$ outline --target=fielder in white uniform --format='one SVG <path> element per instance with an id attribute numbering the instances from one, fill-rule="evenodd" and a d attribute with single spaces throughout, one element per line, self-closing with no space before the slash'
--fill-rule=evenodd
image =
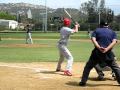
<path id="1" fill-rule="evenodd" d="M 30 25 L 27 25 L 26 28 L 27 32 L 26 39 L 26 44 L 33 44 L 33 41 L 31 35 L 31 29 Z"/>
<path id="2" fill-rule="evenodd" d="M 71 70 L 72 71 L 73 57 L 69 50 L 68 50 L 67 46 L 70 35 L 75 32 L 79 32 L 78 31 L 79 24 L 77 22 L 74 29 L 69 28 L 69 27 L 71 23 L 70 19 L 66 18 L 63 20 L 63 22 L 64 26 L 61 28 L 60 33 L 60 40 L 58 42 L 58 47 L 60 56 L 59 59 L 57 66 L 56 71 L 63 71 L 61 68 L 61 65 L 64 60 L 65 57 L 67 60 L 66 70 L 64 72 L 64 75 L 71 76 L 72 76 Z"/>

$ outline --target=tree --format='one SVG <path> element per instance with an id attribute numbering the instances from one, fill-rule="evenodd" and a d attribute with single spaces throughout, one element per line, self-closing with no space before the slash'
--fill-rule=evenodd
<path id="1" fill-rule="evenodd" d="M 81 3 L 81 8 L 84 14 L 86 14 L 88 18 L 87 21 L 87 22 L 92 23 L 98 22 L 97 21 L 97 12 L 98 14 L 97 9 L 98 11 L 97 7 L 98 9 L 97 3 L 98 5 L 98 0 L 93 0 L 86 2 L 82 4 Z"/>
<path id="2" fill-rule="evenodd" d="M 113 21 L 114 13 L 111 9 L 107 8 L 105 8 L 105 0 L 101 0 L 99 1 L 101 2 L 97 2 L 100 0 L 91 0 L 90 1 L 83 3 L 81 6 L 83 13 L 85 13 L 87 16 L 88 17 L 87 22 L 90 23 L 98 23 L 99 21 L 99 19 L 98 19 L 100 15 L 100 20 L 105 20 L 109 22 L 112 22 Z"/>
<path id="3" fill-rule="evenodd" d="M 115 21 L 118 23 L 120 23 L 120 15 L 118 15 L 115 17 Z"/>
<path id="4" fill-rule="evenodd" d="M 16 20 L 16 16 L 12 15 L 11 15 L 7 12 L 0 12 L 0 19 L 4 19 L 11 20 Z"/>

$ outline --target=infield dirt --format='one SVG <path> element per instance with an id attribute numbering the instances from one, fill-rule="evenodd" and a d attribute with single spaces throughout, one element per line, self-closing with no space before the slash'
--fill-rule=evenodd
<path id="1" fill-rule="evenodd" d="M 73 65 L 73 76 L 66 76 L 62 73 L 64 72 L 55 72 L 56 67 L 57 63 L 55 62 L 38 62 L 40 63 L 34 62 L 36 63 L 0 63 L 0 90 L 120 90 L 120 86 L 118 84 L 111 76 L 111 71 L 104 71 L 105 75 L 105 80 L 103 81 L 98 81 L 96 80 L 97 74 L 95 70 L 93 69 L 90 74 L 89 81 L 88 79 L 87 86 L 85 87 L 80 87 L 78 84 L 81 78 L 81 77 L 85 63 L 79 62 L 75 62 Z M 63 70 L 65 67 L 66 63 L 63 63 Z"/>

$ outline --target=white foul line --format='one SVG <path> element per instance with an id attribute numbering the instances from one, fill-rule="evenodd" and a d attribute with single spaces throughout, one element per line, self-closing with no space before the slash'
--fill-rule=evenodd
<path id="1" fill-rule="evenodd" d="M 35 72 L 45 71 L 43 70 L 48 71 L 48 69 L 38 68 L 26 67 L 22 66 L 18 66 L 14 65 L 15 66 L 11 65 L 0 65 L 1 66 L 14 68 L 25 69 L 29 69 L 37 71 Z"/>
<path id="2" fill-rule="evenodd" d="M 34 68 L 30 67 L 22 66 L 10 65 L 0 65 L 0 66 L 13 68 L 26 69 L 34 70 L 36 73 L 39 73 L 43 71 L 49 71 L 49 69 L 37 68 L 36 68 L 32 67 Z M 42 77 L 39 78 L 48 79 L 53 77 L 50 76 L 45 76 L 45 75 Z"/>

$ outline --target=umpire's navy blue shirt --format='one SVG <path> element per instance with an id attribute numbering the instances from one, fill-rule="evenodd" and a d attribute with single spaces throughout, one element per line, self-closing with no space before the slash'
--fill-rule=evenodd
<path id="1" fill-rule="evenodd" d="M 110 43 L 114 40 L 112 39 L 117 39 L 117 37 L 116 33 L 112 30 L 108 28 L 98 28 L 92 33 L 92 37 L 95 37 L 96 39 L 96 40 L 100 46 L 105 48 L 108 47 L 109 44 L 112 44 Z"/>

